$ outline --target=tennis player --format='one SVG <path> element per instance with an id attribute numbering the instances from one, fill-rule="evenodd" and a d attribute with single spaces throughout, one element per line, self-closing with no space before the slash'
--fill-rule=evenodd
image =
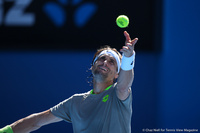
<path id="1" fill-rule="evenodd" d="M 58 122 L 64 120 L 64 121 L 72 123 L 74 133 L 131 133 L 131 127 L 132 105 L 132 95 L 131 88 L 134 76 L 134 71 L 133 71 L 135 59 L 135 54 L 134 47 L 139 38 L 131 39 L 129 35 L 125 30 L 124 35 L 126 39 L 125 44 L 120 50 L 123 54 L 122 55 L 114 48 L 110 48 L 109 46 L 101 48 L 95 53 L 91 69 L 93 77 L 93 89 L 85 93 L 79 94 L 75 94 L 69 98 L 63 101 L 50 109 L 43 112 L 37 113 L 24 118 L 17 121 L 1 129 L 0 128 L 0 133 L 28 133 L 32 131 L 36 130 L 43 126 L 51 123 Z"/>

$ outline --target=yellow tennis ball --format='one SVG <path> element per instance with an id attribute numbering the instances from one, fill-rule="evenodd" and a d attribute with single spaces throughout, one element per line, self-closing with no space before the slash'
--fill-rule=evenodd
<path id="1" fill-rule="evenodd" d="M 126 28 L 128 26 L 129 22 L 129 18 L 125 15 L 122 15 L 118 16 L 116 20 L 116 24 L 121 28 Z"/>

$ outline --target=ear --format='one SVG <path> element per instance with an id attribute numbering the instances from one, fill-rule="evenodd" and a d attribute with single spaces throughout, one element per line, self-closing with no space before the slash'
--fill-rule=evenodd
<path id="1" fill-rule="evenodd" d="M 119 75 L 119 73 L 116 73 L 115 75 L 115 79 L 117 79 Z"/>
<path id="2" fill-rule="evenodd" d="M 93 67 L 93 64 L 90 68 L 91 71 Z"/>

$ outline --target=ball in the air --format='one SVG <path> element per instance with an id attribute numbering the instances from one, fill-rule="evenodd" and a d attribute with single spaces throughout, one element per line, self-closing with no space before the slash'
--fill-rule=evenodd
<path id="1" fill-rule="evenodd" d="M 129 18 L 125 15 L 122 15 L 118 16 L 116 20 L 116 24 L 121 28 L 126 28 L 128 26 L 129 22 Z"/>

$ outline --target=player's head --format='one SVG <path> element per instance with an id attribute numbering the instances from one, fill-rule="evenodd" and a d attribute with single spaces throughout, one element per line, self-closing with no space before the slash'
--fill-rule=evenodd
<path id="1" fill-rule="evenodd" d="M 104 81 L 105 80 L 115 81 L 113 80 L 117 79 L 119 73 L 121 61 L 122 56 L 121 55 L 115 48 L 110 48 L 112 47 L 105 45 L 107 46 L 101 47 L 103 48 L 98 49 L 93 58 L 91 70 L 92 70 L 93 77 L 96 79 Z"/>

